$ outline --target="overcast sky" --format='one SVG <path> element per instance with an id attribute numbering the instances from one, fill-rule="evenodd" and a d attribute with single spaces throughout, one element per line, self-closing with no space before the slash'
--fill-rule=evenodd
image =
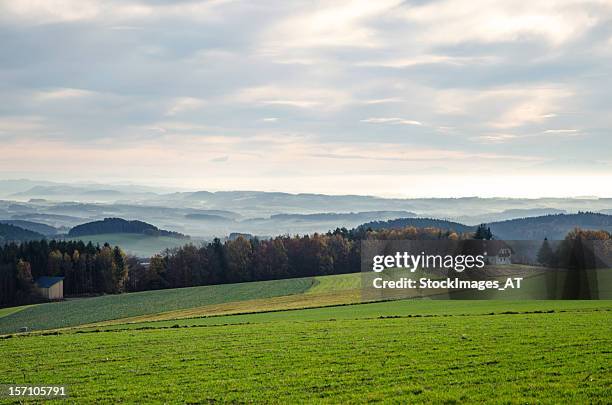
<path id="1" fill-rule="evenodd" d="M 415 196 L 525 196 L 612 195 L 612 1 L 513 0 L 425 1 L 204 1 L 0 0 L 0 177 L 74 181 L 127 182 L 214 190 L 238 189 Z"/>

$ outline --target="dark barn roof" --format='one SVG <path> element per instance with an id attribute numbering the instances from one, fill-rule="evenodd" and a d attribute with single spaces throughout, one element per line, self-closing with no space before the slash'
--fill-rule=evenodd
<path id="1" fill-rule="evenodd" d="M 36 281 L 36 285 L 40 288 L 49 288 L 55 284 L 63 280 L 65 278 L 63 277 L 58 277 L 45 276 L 38 278 Z"/>
<path id="2" fill-rule="evenodd" d="M 461 254 L 467 254 L 478 255 L 486 253 L 490 256 L 496 256 L 502 248 L 509 248 L 512 253 L 513 249 L 505 241 L 501 240 L 462 240 L 460 242 Z"/>

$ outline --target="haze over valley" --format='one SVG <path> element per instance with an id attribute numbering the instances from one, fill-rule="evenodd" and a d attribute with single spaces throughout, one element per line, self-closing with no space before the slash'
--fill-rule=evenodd
<path id="1" fill-rule="evenodd" d="M 50 236 L 66 234 L 74 227 L 88 222 L 111 218 L 145 221 L 161 229 L 188 235 L 196 240 L 209 240 L 215 237 L 224 238 L 236 233 L 241 233 L 265 237 L 283 234 L 303 234 L 328 231 L 340 227 L 353 228 L 366 223 L 404 218 L 429 218 L 447 220 L 468 226 L 523 218 L 562 214 L 573 214 L 586 211 L 605 214 L 612 214 L 612 199 L 595 197 L 526 199 L 522 198 L 429 198 L 411 199 L 385 198 L 363 195 L 292 194 L 288 193 L 252 191 L 192 191 L 165 189 L 140 185 L 73 184 L 21 180 L 0 180 L 0 221 Z"/>

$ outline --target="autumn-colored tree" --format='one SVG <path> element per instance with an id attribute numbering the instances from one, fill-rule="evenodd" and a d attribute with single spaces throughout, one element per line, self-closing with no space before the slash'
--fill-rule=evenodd
<path id="1" fill-rule="evenodd" d="M 128 267 L 125 253 L 116 245 L 113 250 L 112 280 L 113 288 L 113 292 L 118 293 L 123 292 L 125 287 L 126 282 L 128 277 Z"/>
<path id="2" fill-rule="evenodd" d="M 146 278 L 146 283 L 154 289 L 158 288 L 162 288 L 166 286 L 164 279 L 166 274 L 167 265 L 166 267 L 166 260 L 162 255 L 157 254 L 151 258 Z"/>
<path id="3" fill-rule="evenodd" d="M 61 274 L 63 258 L 63 254 L 58 250 L 53 250 L 48 254 L 47 274 L 52 276 L 56 276 Z"/>
<path id="4" fill-rule="evenodd" d="M 238 238 L 226 242 L 225 247 L 227 262 L 227 280 L 230 282 L 241 282 L 251 280 L 252 249 L 250 241 L 240 235 Z"/>
<path id="5" fill-rule="evenodd" d="M 20 259 L 16 265 L 17 273 L 17 279 L 19 288 L 23 291 L 28 293 L 32 291 L 34 287 L 33 278 L 32 276 L 30 263 L 21 259 Z"/>

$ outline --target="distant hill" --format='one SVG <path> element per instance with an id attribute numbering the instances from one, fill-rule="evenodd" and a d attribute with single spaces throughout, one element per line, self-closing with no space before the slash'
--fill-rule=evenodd
<path id="1" fill-rule="evenodd" d="M 612 231 L 612 216 L 599 213 L 580 213 L 576 214 L 563 214 L 547 215 L 536 217 L 522 218 L 490 223 L 488 225 L 496 239 L 515 240 L 542 240 L 546 238 L 553 240 L 563 239 L 569 231 L 575 228 Z M 413 226 L 418 228 L 429 227 L 444 229 L 449 229 L 459 232 L 473 232 L 476 228 L 459 223 L 443 220 L 424 218 L 401 218 L 396 220 L 368 222 L 360 226 L 364 228 L 381 229 L 397 229 L 409 226 Z"/>
<path id="2" fill-rule="evenodd" d="M 448 230 L 453 230 L 460 233 L 473 232 L 475 227 L 465 225 L 460 223 L 444 220 L 428 218 L 401 218 L 387 221 L 375 221 L 366 223 L 360 226 L 365 229 L 370 228 L 375 230 L 378 229 L 399 229 L 411 226 L 418 228 L 423 228 L 430 227 Z"/>
<path id="3" fill-rule="evenodd" d="M 5 224 L 13 225 L 19 227 L 23 229 L 28 230 L 39 233 L 46 236 L 50 236 L 58 234 L 58 229 L 49 225 L 30 221 L 22 220 L 15 220 L 1 219 L 0 223 Z"/>
<path id="4" fill-rule="evenodd" d="M 233 219 L 218 215 L 211 214 L 193 213 L 188 213 L 190 214 L 185 214 L 185 218 L 190 220 L 205 221 L 211 221 L 220 222 L 233 221 Z"/>
<path id="5" fill-rule="evenodd" d="M 483 223 L 488 223 L 497 222 L 521 218 L 533 217 L 557 214 L 566 214 L 565 210 L 550 208 L 522 208 L 520 209 L 510 209 L 499 212 L 495 212 L 476 215 L 463 215 L 452 218 L 448 218 L 467 225 L 477 225 Z"/>
<path id="6" fill-rule="evenodd" d="M 181 233 L 159 229 L 155 226 L 142 221 L 134 220 L 129 221 L 121 218 L 106 218 L 103 220 L 90 222 L 73 227 L 69 232 L 68 236 L 73 237 L 95 235 L 124 233 L 150 235 L 151 236 L 164 236 L 178 238 L 189 238 Z"/>
<path id="7" fill-rule="evenodd" d="M 44 235 L 33 231 L 21 228 L 20 227 L 8 224 L 0 223 L 0 245 L 9 242 L 19 242 L 31 240 L 44 239 Z"/>
<path id="8" fill-rule="evenodd" d="M 333 221 L 340 220 L 344 221 L 349 220 L 356 221 L 363 220 L 367 221 L 376 218 L 410 217 L 415 216 L 417 214 L 407 211 L 368 211 L 364 212 L 334 213 L 293 214 L 277 214 L 269 216 L 271 220 L 281 220 L 285 221 L 289 220 L 308 221 Z"/>
<path id="9" fill-rule="evenodd" d="M 545 238 L 552 240 L 563 239 L 569 231 L 575 228 L 612 231 L 612 216 L 599 213 L 588 213 L 548 215 L 537 217 L 515 219 L 506 221 L 496 222 L 489 224 L 490 229 L 496 238 L 510 240 L 541 240 Z"/>

